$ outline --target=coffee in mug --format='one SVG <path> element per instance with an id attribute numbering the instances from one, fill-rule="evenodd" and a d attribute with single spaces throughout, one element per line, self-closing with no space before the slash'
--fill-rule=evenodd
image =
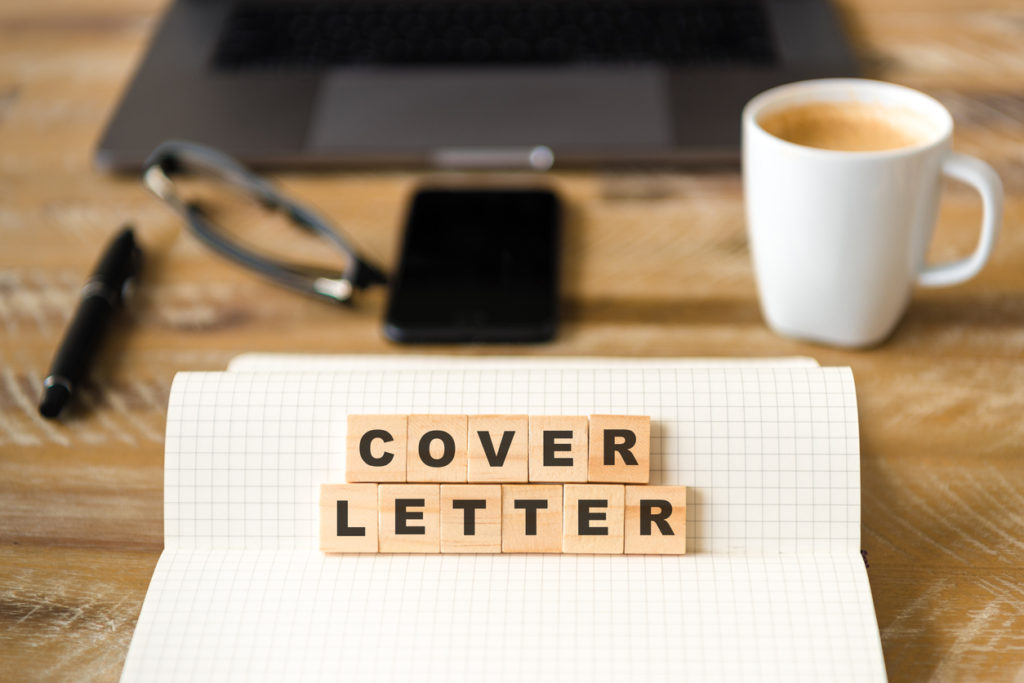
<path id="1" fill-rule="evenodd" d="M 743 111 L 743 182 L 748 234 L 762 312 L 769 326 L 779 334 L 829 344 L 856 347 L 877 344 L 890 335 L 906 309 L 914 282 L 927 286 L 954 285 L 978 274 L 993 250 L 1002 214 L 1002 184 L 993 169 L 981 160 L 951 151 L 953 120 L 941 103 L 923 93 L 895 84 L 859 79 L 826 79 L 784 85 L 757 95 Z M 971 257 L 949 263 L 930 265 L 924 262 L 937 217 L 941 176 L 945 175 L 975 186 L 983 200 L 983 217 L 979 242 Z"/>
<path id="2" fill-rule="evenodd" d="M 795 144 L 822 149 L 845 151 L 873 151 L 895 149 L 918 145 L 935 136 L 937 132 L 928 120 L 908 108 L 883 106 L 875 103 L 819 101 L 800 104 L 771 113 L 759 118 L 760 127 L 772 135 Z"/>

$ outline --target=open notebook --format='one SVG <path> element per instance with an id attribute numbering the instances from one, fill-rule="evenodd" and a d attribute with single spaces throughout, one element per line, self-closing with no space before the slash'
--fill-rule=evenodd
<path id="1" fill-rule="evenodd" d="M 379 358 L 283 359 L 242 357 L 225 373 L 182 373 L 174 380 L 168 412 L 165 469 L 165 547 L 148 592 L 123 672 L 123 680 L 212 679 L 596 680 L 669 677 L 690 680 L 885 680 L 885 670 L 866 572 L 860 554 L 859 443 L 854 385 L 850 369 L 820 368 L 805 360 L 713 364 L 675 360 Z M 468 555 L 322 555 L 318 550 L 318 484 L 344 481 L 346 417 L 347 413 L 645 413 L 651 416 L 651 483 L 687 485 L 687 556 Z"/>

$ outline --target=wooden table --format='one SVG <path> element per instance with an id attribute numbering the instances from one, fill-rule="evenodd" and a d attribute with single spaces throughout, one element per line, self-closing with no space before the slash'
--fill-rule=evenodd
<path id="1" fill-rule="evenodd" d="M 812 355 L 825 365 L 851 365 L 856 376 L 862 424 L 863 540 L 888 672 L 894 681 L 921 678 L 1007 680 L 1024 676 L 1024 394 L 1024 147 L 1024 9 L 1019 0 L 858 0 L 842 3 L 844 15 L 869 74 L 922 89 L 947 103 L 957 120 L 956 148 L 988 159 L 1001 173 L 1007 192 L 1004 230 L 992 262 L 976 280 L 954 289 L 917 291 L 905 321 L 883 348 L 857 352 L 815 347 L 775 337 L 760 320 L 745 237 L 739 178 L 735 171 L 558 173 L 547 177 L 568 202 L 565 324 L 555 343 L 525 348 L 431 348 L 429 352 L 647 356 Z M 0 671 L 17 678 L 115 678 L 119 675 L 144 595 L 162 545 L 162 434 L 169 386 L 175 371 L 224 368 L 231 356 L 243 351 L 404 352 L 381 337 L 382 294 L 366 296 L 354 310 L 339 310 L 283 292 L 208 254 L 134 178 L 106 176 L 90 168 L 91 151 L 164 5 L 160 0 L 50 1 L 0 4 L 0 637 Z M 41 379 L 99 247 L 122 222 L 136 223 L 149 258 L 132 318 L 105 354 L 83 403 L 60 422 L 43 421 L 35 410 Z M 281 184 L 341 223 L 377 260 L 392 265 L 405 201 L 426 174 L 382 173 L 279 175 Z M 966 253 L 974 243 L 981 205 L 973 192 L 951 185 L 945 193 L 933 259 Z"/>

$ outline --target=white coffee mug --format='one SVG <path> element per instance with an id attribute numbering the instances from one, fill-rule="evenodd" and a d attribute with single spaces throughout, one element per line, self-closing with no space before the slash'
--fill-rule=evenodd
<path id="1" fill-rule="evenodd" d="M 952 116 L 940 102 L 916 90 L 889 83 L 858 79 L 829 79 L 800 82 L 773 88 L 753 98 L 743 110 L 743 180 L 747 225 L 762 312 L 771 329 L 782 335 L 842 346 L 867 346 L 881 342 L 892 332 L 906 309 L 914 281 L 924 286 L 945 286 L 964 282 L 980 272 L 992 252 L 1001 220 L 1003 193 L 999 177 L 985 161 L 951 151 Z M 866 102 L 913 111 L 930 123 L 931 136 L 917 145 L 880 151 L 836 151 L 793 144 L 769 133 L 758 122 L 768 114 L 810 102 Z M 943 174 L 975 186 L 984 204 L 981 233 L 975 252 L 964 260 L 928 266 L 924 259 L 935 227 L 941 178 Z"/>

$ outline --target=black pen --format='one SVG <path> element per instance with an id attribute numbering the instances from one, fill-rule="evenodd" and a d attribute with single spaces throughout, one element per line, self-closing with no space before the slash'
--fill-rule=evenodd
<path id="1" fill-rule="evenodd" d="M 132 227 L 125 227 L 109 244 L 92 275 L 83 288 L 78 306 L 43 384 L 44 392 L 39 409 L 43 417 L 55 418 L 77 390 L 80 382 L 86 375 L 95 353 L 106 334 L 109 324 L 117 310 L 123 305 L 125 285 L 136 276 L 141 266 L 142 252 L 136 244 Z"/>

